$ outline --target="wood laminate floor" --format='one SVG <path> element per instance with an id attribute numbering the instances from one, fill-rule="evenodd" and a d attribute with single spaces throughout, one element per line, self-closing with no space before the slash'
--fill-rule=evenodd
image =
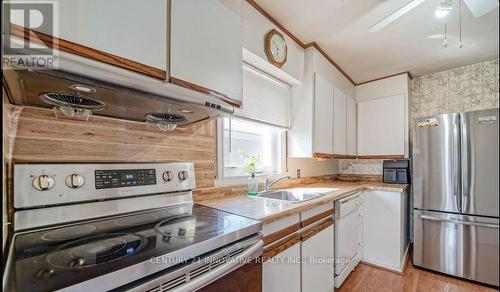
<path id="1" fill-rule="evenodd" d="M 448 292 L 466 292 L 464 291 L 482 292 L 499 291 L 491 287 L 482 285 L 422 269 L 415 267 L 412 264 L 410 259 L 403 275 L 398 274 L 374 267 L 361 263 L 349 276 L 340 288 L 335 290 L 337 292 L 346 292 L 350 291 L 363 292 L 387 292 L 391 291 L 396 292 L 402 291 L 407 292 L 439 292 L 443 291 Z"/>

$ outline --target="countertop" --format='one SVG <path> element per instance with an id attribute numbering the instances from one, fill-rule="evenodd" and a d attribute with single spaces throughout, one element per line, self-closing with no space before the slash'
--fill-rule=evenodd
<path id="1" fill-rule="evenodd" d="M 236 195 L 203 200 L 199 204 L 236 214 L 261 221 L 266 225 L 281 218 L 307 210 L 320 205 L 340 199 L 360 191 L 367 190 L 375 190 L 397 192 L 405 191 L 409 186 L 405 184 L 386 184 L 381 182 L 371 181 L 363 181 L 351 182 L 335 180 L 308 184 L 291 187 L 290 189 L 308 189 L 315 188 L 315 191 L 325 195 L 318 198 L 298 203 L 257 198 L 253 198 L 246 195 Z M 277 188 L 280 189 L 288 189 L 286 188 Z"/>

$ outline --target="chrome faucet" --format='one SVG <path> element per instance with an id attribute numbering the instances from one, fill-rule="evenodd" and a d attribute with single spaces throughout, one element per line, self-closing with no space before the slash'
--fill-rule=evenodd
<path id="1" fill-rule="evenodd" d="M 269 191 L 271 186 L 281 181 L 286 179 L 290 179 L 292 177 L 288 176 L 284 176 L 280 177 L 272 182 L 270 182 L 270 178 L 274 177 L 272 175 L 267 177 L 266 178 L 264 184 L 264 190 L 265 192 Z"/>

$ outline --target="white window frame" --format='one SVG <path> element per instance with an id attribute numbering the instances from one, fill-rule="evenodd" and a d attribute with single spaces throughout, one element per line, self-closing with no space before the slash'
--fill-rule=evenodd
<path id="1" fill-rule="evenodd" d="M 217 119 L 217 157 L 216 161 L 217 167 L 217 173 L 215 181 L 215 186 L 223 186 L 240 184 L 244 184 L 248 182 L 248 175 L 224 177 L 224 167 L 223 138 L 224 140 L 223 131 L 223 119 Z M 286 170 L 286 135 L 286 130 L 284 130 L 280 136 L 280 141 L 279 162 L 280 160 L 279 172 L 275 173 L 256 173 L 256 175 L 259 179 L 259 181 L 266 177 L 271 176 L 283 174 Z M 247 119 L 239 117 L 229 117 L 233 119 L 247 120 Z M 248 120 L 252 122 L 256 122 L 258 121 L 252 120 Z M 277 127 L 273 125 L 269 125 L 269 126 Z"/>

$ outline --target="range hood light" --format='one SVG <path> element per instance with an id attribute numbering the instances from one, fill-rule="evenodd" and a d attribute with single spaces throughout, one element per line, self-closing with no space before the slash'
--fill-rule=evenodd
<path id="1" fill-rule="evenodd" d="M 96 89 L 89 87 L 85 85 L 79 84 L 74 84 L 68 87 L 71 89 L 82 93 L 90 94 L 96 92 Z"/>

